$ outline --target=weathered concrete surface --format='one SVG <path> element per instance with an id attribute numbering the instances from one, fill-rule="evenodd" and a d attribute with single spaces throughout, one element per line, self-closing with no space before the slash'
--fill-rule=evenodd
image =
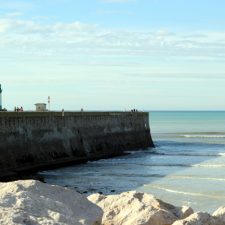
<path id="1" fill-rule="evenodd" d="M 70 162 L 81 162 L 87 160 L 109 157 L 122 154 L 125 150 L 136 150 L 153 146 L 153 144 L 150 133 L 148 113 L 136 112 L 65 112 L 63 117 L 62 112 L 21 112 L 17 113 L 13 112 L 0 112 L 0 176 L 12 175 L 28 169 L 35 169 L 47 166 L 66 164 Z"/>

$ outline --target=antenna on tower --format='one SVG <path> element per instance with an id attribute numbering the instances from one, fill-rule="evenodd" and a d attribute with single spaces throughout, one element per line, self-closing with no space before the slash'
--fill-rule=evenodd
<path id="1" fill-rule="evenodd" d="M 50 96 L 48 96 L 48 111 L 50 111 Z"/>

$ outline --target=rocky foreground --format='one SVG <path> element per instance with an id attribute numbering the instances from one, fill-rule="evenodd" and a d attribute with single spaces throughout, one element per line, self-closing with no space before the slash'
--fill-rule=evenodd
<path id="1" fill-rule="evenodd" d="M 148 194 L 140 193 L 133 191 L 123 193 L 119 195 L 111 195 L 107 196 L 98 194 L 93 194 L 87 198 L 71 189 L 46 184 L 33 180 L 27 180 L 25 181 L 19 181 L 4 183 L 0 183 L 0 224 L 7 225 L 36 225 L 40 224 L 49 225 L 118 225 L 225 225 L 225 207 L 221 207 L 211 215 L 207 213 L 196 212 L 195 214 L 192 209 L 188 207 L 176 207 L 157 199 L 153 196 Z"/>

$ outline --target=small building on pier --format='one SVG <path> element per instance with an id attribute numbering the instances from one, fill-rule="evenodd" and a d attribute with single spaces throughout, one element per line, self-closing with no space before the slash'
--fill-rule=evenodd
<path id="1" fill-rule="evenodd" d="M 37 103 L 35 104 L 36 108 L 36 111 L 39 112 L 46 112 L 47 110 L 47 106 L 46 108 L 47 104 L 43 103 Z"/>

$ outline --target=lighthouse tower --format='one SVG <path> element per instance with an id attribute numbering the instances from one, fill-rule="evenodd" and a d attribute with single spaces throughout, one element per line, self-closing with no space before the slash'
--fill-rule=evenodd
<path id="1" fill-rule="evenodd" d="M 2 92 L 1 83 L 0 86 L 0 112 L 2 109 Z"/>

